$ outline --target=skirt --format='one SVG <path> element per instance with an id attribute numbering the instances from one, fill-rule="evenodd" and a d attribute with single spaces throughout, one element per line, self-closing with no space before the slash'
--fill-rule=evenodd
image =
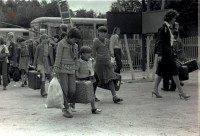
<path id="1" fill-rule="evenodd" d="M 171 78 L 169 77 L 178 75 L 178 67 L 176 63 L 174 58 L 171 56 L 167 57 L 163 57 L 161 61 L 159 62 L 157 67 L 156 74 L 163 77 L 164 78 Z"/>
<path id="2" fill-rule="evenodd" d="M 24 71 L 28 72 L 28 69 L 30 64 L 29 57 L 25 56 L 27 57 L 20 57 L 19 64 L 19 69 L 22 70 L 26 70 Z"/>
<path id="3" fill-rule="evenodd" d="M 109 82 L 114 79 L 117 79 L 117 75 L 114 71 L 114 69 L 112 64 L 110 60 L 108 59 L 98 59 L 96 60 L 95 69 L 95 73 L 97 74 L 99 81 L 99 85 L 103 84 L 107 84 Z"/>

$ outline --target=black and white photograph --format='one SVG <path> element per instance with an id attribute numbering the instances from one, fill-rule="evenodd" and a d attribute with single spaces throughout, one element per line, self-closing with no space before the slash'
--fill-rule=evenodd
<path id="1" fill-rule="evenodd" d="M 200 136 L 199 118 L 200 66 L 200 39 L 198 33 L 200 29 L 199 23 L 200 17 L 200 4 L 198 0 L 0 0 L 0 136 Z"/>

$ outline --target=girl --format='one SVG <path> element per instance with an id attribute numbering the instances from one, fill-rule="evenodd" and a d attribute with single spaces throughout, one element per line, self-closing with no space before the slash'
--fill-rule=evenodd
<path id="1" fill-rule="evenodd" d="M 68 33 L 63 33 L 64 37 L 58 44 L 55 62 L 54 69 L 55 73 L 56 73 L 59 75 L 61 88 L 62 88 L 64 99 L 64 107 L 66 107 L 62 110 L 63 112 L 63 116 L 68 118 L 72 118 L 73 117 L 69 109 L 69 107 L 68 103 L 74 94 L 76 89 L 75 78 L 75 61 L 78 55 L 78 47 L 75 43 L 81 38 L 81 34 L 79 30 L 76 28 L 71 28 Z"/>
<path id="2" fill-rule="evenodd" d="M 27 76 L 28 70 L 30 63 L 29 53 L 28 48 L 25 42 L 25 41 L 26 40 L 21 37 L 19 37 L 17 41 L 18 41 L 19 46 L 18 47 L 18 57 L 19 61 L 18 59 L 19 68 L 21 71 L 21 75 L 22 83 L 21 87 L 25 87 L 23 86 L 27 85 Z"/>
<path id="3" fill-rule="evenodd" d="M 120 74 L 120 71 L 122 68 L 121 54 L 124 54 L 122 48 L 121 41 L 119 36 L 120 32 L 120 28 L 119 27 L 115 27 L 113 30 L 112 37 L 111 35 L 110 42 L 110 47 L 111 57 L 115 57 L 117 68 L 116 66 L 115 72 Z"/>
<path id="4" fill-rule="evenodd" d="M 88 46 L 82 46 L 80 50 L 80 52 L 81 58 L 77 61 L 76 66 L 77 66 L 77 70 L 76 74 L 78 78 L 78 80 L 89 80 L 93 82 L 93 86 L 95 90 L 96 88 L 95 84 L 94 69 L 93 71 L 94 67 L 94 61 L 95 60 L 91 59 L 91 55 L 92 51 L 90 47 Z M 101 111 L 101 109 L 97 109 L 95 106 L 95 102 L 91 102 L 91 108 L 92 108 L 91 110 L 93 114 L 100 113 Z M 94 97 L 95 99 L 95 96 Z"/>
<path id="5" fill-rule="evenodd" d="M 118 103 L 124 100 L 118 97 L 117 97 L 113 80 L 117 78 L 116 73 L 114 73 L 114 71 L 113 66 L 111 62 L 111 58 L 109 52 L 109 43 L 108 39 L 105 38 L 107 33 L 107 28 L 104 26 L 102 26 L 98 28 L 98 31 L 99 37 L 94 39 L 93 44 L 93 57 L 95 58 L 96 62 L 95 67 L 95 71 L 99 80 L 99 83 L 97 84 L 108 84 L 111 91 L 113 97 L 113 101 L 114 103 Z"/>

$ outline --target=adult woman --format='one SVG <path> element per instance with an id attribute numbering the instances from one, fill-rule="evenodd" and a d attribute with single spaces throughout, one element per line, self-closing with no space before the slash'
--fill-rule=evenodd
<path id="1" fill-rule="evenodd" d="M 76 44 L 77 41 L 81 38 L 81 34 L 79 30 L 76 28 L 71 28 L 68 33 L 63 32 L 64 37 L 58 44 L 55 62 L 54 68 L 55 74 L 56 72 L 59 76 L 60 80 L 60 84 L 63 92 L 64 98 L 64 103 L 63 116 L 68 118 L 72 118 L 73 117 L 69 109 L 69 105 L 68 104 L 70 100 L 74 94 L 76 89 L 75 78 L 75 61 L 78 55 L 78 47 Z"/>
<path id="2" fill-rule="evenodd" d="M 152 92 L 152 96 L 155 95 L 157 99 L 158 98 L 162 98 L 162 97 L 158 92 L 158 87 L 162 77 L 164 78 L 172 75 L 174 81 L 179 91 L 179 94 L 180 98 L 183 97 L 185 99 L 189 98 L 190 96 L 184 93 L 180 85 L 180 83 L 178 75 L 178 68 L 172 54 L 172 49 L 174 38 L 171 28 L 172 26 L 175 22 L 178 14 L 177 13 L 175 10 L 168 10 L 164 17 L 164 21 L 165 21 L 163 25 L 159 30 L 158 32 L 158 36 L 156 42 L 156 46 L 158 57 L 159 64 L 156 73 L 158 76 L 157 75 L 155 82 L 154 91 Z"/>
<path id="3" fill-rule="evenodd" d="M 121 54 L 124 54 L 122 48 L 121 41 L 119 36 L 120 32 L 120 28 L 119 27 L 115 27 L 113 30 L 112 37 L 111 35 L 110 42 L 110 47 L 111 57 L 115 57 L 117 68 L 116 66 L 115 72 L 120 74 L 120 71 L 122 68 Z"/>
<path id="4" fill-rule="evenodd" d="M 3 90 L 6 90 L 6 87 L 8 83 L 7 78 L 7 61 L 9 52 L 7 47 L 5 46 L 3 37 L 0 37 L 0 71 L 3 76 Z"/>
<path id="5" fill-rule="evenodd" d="M 49 42 L 48 37 L 46 34 L 42 34 L 44 35 L 41 35 L 40 40 L 40 44 L 37 46 L 36 51 L 34 58 L 34 66 L 38 68 L 36 69 L 41 72 L 42 76 L 41 92 L 41 96 L 43 97 L 47 96 L 47 94 L 45 88 L 45 84 L 46 74 L 50 75 L 50 73 L 52 69 L 51 69 L 53 65 L 53 55 L 51 50 L 52 50 L 51 46 L 49 46 Z M 50 77 L 49 79 L 51 79 Z"/>
<path id="6" fill-rule="evenodd" d="M 98 84 L 108 84 L 111 91 L 113 97 L 113 101 L 114 103 L 118 103 L 124 100 L 116 96 L 115 88 L 114 84 L 113 79 L 116 79 L 116 73 L 114 73 L 114 70 L 110 59 L 111 59 L 109 52 L 109 40 L 105 38 L 107 33 L 107 28 L 103 26 L 102 26 L 98 28 L 98 38 L 95 38 L 93 41 L 93 56 L 96 61 L 95 67 L 95 71 L 97 75 L 99 82 Z"/>

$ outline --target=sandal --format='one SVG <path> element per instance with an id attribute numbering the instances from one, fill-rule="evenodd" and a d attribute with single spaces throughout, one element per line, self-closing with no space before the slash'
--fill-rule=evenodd
<path id="1" fill-rule="evenodd" d="M 92 114 L 99 114 L 102 110 L 97 108 L 95 109 L 90 110 L 92 111 Z"/>

